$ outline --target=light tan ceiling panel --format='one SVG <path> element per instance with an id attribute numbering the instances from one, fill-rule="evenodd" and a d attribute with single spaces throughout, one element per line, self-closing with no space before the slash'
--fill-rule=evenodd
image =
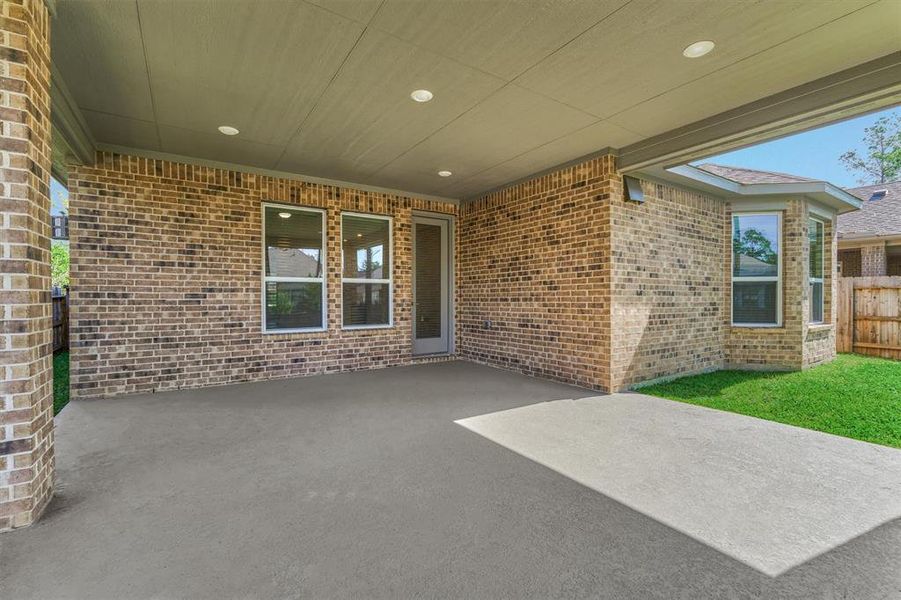
<path id="1" fill-rule="evenodd" d="M 364 24 L 368 23 L 375 14 L 377 9 L 383 0 L 305 0 L 311 4 Z"/>
<path id="2" fill-rule="evenodd" d="M 87 123 L 97 142 L 107 144 L 158 151 L 160 147 L 157 125 L 154 121 L 147 121 L 122 117 L 93 111 L 85 110 L 83 114 Z"/>
<path id="3" fill-rule="evenodd" d="M 770 0 L 750 2 L 743 0 L 679 0 L 636 0 L 517 79 L 517 84 L 602 117 L 609 117 L 648 99 L 711 73 L 851 12 L 866 4 L 868 0 Z M 681 54 L 685 47 L 698 40 L 712 40 L 718 45 L 708 56 L 688 60 Z M 728 85 L 740 83 L 738 77 Z"/>
<path id="4" fill-rule="evenodd" d="M 535 0 L 521 1 L 499 0 L 387 0 L 370 24 L 422 47 L 507 79 L 514 77 L 559 48 L 581 33 L 625 4 L 627 0 Z"/>
<path id="5" fill-rule="evenodd" d="M 57 12 L 52 24 L 52 59 L 64 75 L 69 90 L 80 108 L 115 114 L 125 117 L 147 120 L 155 119 L 141 38 L 141 32 L 135 3 L 116 0 L 94 0 L 74 2 L 70 0 L 56 3 Z"/>
<path id="6" fill-rule="evenodd" d="M 799 81 L 806 82 L 901 50 L 901 3 L 896 0 L 884 0 L 849 16 L 703 78 L 654 98 L 611 118 L 612 122 L 647 135 L 659 133 L 687 124 L 795 86 Z"/>
<path id="7" fill-rule="evenodd" d="M 209 134 L 160 125 L 161 150 L 166 153 L 268 169 L 273 168 L 282 150 L 280 146 L 267 145 L 243 139 L 239 136 L 226 136 L 216 133 Z"/>
<path id="8" fill-rule="evenodd" d="M 278 169 L 320 173 L 325 177 L 342 178 L 371 173 L 405 152 L 503 86 L 503 80 L 418 48 L 387 34 L 368 30 L 297 135 L 290 143 Z M 425 103 L 414 102 L 410 97 L 411 91 L 424 88 L 434 93 L 434 99 Z"/>
<path id="9" fill-rule="evenodd" d="M 451 185 L 452 178 L 443 179 L 437 176 L 437 171 L 444 169 L 451 170 L 457 178 L 463 179 L 480 172 L 489 166 L 503 162 L 566 134 L 580 129 L 595 121 L 591 116 L 513 85 L 508 85 L 464 115 L 380 170 L 375 177 L 381 181 L 395 185 L 406 177 L 428 186 L 429 193 L 441 193 Z"/>
<path id="10" fill-rule="evenodd" d="M 162 124 L 203 132 L 215 132 L 219 125 L 237 126 L 243 139 L 274 145 L 285 144 L 314 105 L 361 34 L 362 25 L 306 3 L 286 0 L 268 0 L 262 3 L 246 2 L 226 2 L 230 10 L 222 10 L 222 2 L 215 0 L 141 0 L 139 4 L 158 120 Z"/>
<path id="11" fill-rule="evenodd" d="M 452 182 L 448 192 L 457 197 L 467 198 L 487 189 L 491 189 L 542 171 L 550 166 L 560 165 L 596 152 L 607 147 L 618 148 L 640 140 L 641 136 L 611 123 L 602 121 L 591 125 L 531 150 L 502 163 L 490 167 L 471 178 Z"/>

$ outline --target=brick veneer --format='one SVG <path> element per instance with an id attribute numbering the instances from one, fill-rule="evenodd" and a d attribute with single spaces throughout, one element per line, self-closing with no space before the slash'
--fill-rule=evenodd
<path id="1" fill-rule="evenodd" d="M 727 234 L 724 203 L 718 198 L 661 184 L 642 181 L 645 203 L 627 202 L 618 197 L 612 204 L 613 268 L 612 288 L 613 306 L 611 317 L 612 363 L 610 389 L 621 389 L 642 381 L 719 368 L 723 365 L 724 351 L 722 247 Z"/>
<path id="2" fill-rule="evenodd" d="M 0 144 L 0 298 L 0 419 L 0 531 L 29 525 L 39 517 L 53 494 L 53 428 L 49 238 L 50 129 L 49 112 L 49 16 L 43 0 L 1 0 L 0 5 Z"/>
<path id="3" fill-rule="evenodd" d="M 460 211 L 460 235 L 459 354 L 466 358 L 531 374 L 603 390 L 609 388 L 610 233 L 609 212 L 613 196 L 618 195 L 613 156 L 604 156 L 503 189 L 464 205 Z"/>
<path id="4" fill-rule="evenodd" d="M 411 215 L 415 210 L 454 214 L 454 204 L 138 157 L 99 152 L 95 166 L 74 166 L 69 174 L 72 283 L 70 328 L 72 396 L 78 398 L 206 386 L 269 378 L 285 377 L 408 364 L 411 360 Z M 262 334 L 261 329 L 261 202 L 274 202 L 327 209 L 327 272 L 328 330 L 321 333 Z M 349 331 L 341 329 L 340 222 L 342 210 L 394 216 L 394 328 Z"/>
<path id="5" fill-rule="evenodd" d="M 79 398 L 406 364 L 411 362 L 411 212 L 417 210 L 457 214 L 456 355 L 467 359 L 602 390 L 618 390 L 646 380 L 724 367 L 798 369 L 834 356 L 834 333 L 831 326 L 807 327 L 807 200 L 788 200 L 783 211 L 783 327 L 740 329 L 731 325 L 731 206 L 721 199 L 659 183 L 641 182 L 647 199 L 641 204 L 625 201 L 613 156 L 602 156 L 518 184 L 461 205 L 359 191 L 171 162 L 101 153 L 94 167 L 74 167 L 70 177 L 73 282 L 71 328 L 73 394 Z M 260 203 L 266 200 L 328 209 L 328 280 L 329 329 L 323 333 L 264 335 L 260 332 Z M 394 215 L 395 328 L 369 331 L 341 331 L 338 227 L 342 209 Z M 828 224 L 831 252 L 827 253 L 827 291 L 835 284 L 834 228 Z M 827 294 L 827 315 L 832 315 L 831 295 Z"/>
<path id="6" fill-rule="evenodd" d="M 881 243 L 865 245 L 860 248 L 861 254 L 861 276 L 885 276 L 887 272 L 886 247 L 884 242 Z"/>
<path id="7" fill-rule="evenodd" d="M 860 248 L 841 250 L 838 253 L 838 260 L 841 264 L 841 275 L 844 277 L 857 277 L 861 276 L 862 265 L 861 262 L 861 252 Z"/>
<path id="8" fill-rule="evenodd" d="M 830 360 L 835 357 L 835 310 L 833 300 L 836 285 L 837 245 L 834 223 L 826 222 L 824 233 L 827 244 L 824 256 L 824 324 L 811 326 L 808 322 L 810 312 L 809 281 L 808 217 L 810 207 L 808 201 L 802 198 L 788 200 L 783 211 L 782 248 L 783 273 L 782 281 L 783 323 L 781 327 L 767 328 L 731 327 L 731 237 L 725 240 L 724 254 L 726 278 L 725 293 L 725 322 L 729 332 L 726 338 L 725 363 L 730 368 L 792 370 L 804 368 Z M 727 224 L 731 220 L 733 209 L 727 204 L 726 209 Z"/>

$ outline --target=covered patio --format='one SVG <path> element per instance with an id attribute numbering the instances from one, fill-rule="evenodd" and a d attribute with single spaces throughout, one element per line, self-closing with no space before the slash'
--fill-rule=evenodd
<path id="1" fill-rule="evenodd" d="M 59 418 L 58 490 L 44 518 L 36 526 L 0 537 L 0 587 L 7 598 L 77 598 L 398 597 L 624 598 L 888 598 L 898 590 L 901 479 L 896 450 L 744 417 L 632 394 L 597 396 L 589 391 L 463 361 L 361 372 L 74 403 Z M 559 438 L 554 429 L 563 422 L 579 444 Z M 610 468 L 603 479 L 591 479 L 592 468 Z M 702 514 L 704 519 L 684 520 L 682 514 Z M 509 431 L 524 433 L 526 440 L 507 437 Z"/>
<path id="2" fill-rule="evenodd" d="M 688 164 L 707 156 L 901 103 L 901 6 L 893 0 L 828 2 L 619 0 L 556 2 L 353 0 L 0 0 L 0 374 L 0 597 L 63 597 L 417 596 L 566 597 L 875 597 L 897 591 L 897 458 L 890 450 L 622 393 L 643 382 L 728 368 L 801 371 L 835 358 L 836 219 L 861 201 L 826 181 L 736 182 Z M 71 404 L 56 422 L 53 417 L 48 212 L 51 175 L 69 187 L 71 251 Z"/>

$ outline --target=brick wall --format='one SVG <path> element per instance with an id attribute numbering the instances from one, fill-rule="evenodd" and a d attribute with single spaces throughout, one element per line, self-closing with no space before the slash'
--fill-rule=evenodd
<path id="1" fill-rule="evenodd" d="M 72 204 L 72 379 L 74 396 L 83 397 L 169 389 L 411 363 L 411 211 L 456 212 L 454 205 L 141 158 L 100 153 L 95 167 L 75 167 L 70 177 Z M 731 206 L 717 198 L 644 180 L 645 203 L 625 202 L 613 156 L 602 156 L 495 192 L 459 207 L 457 228 L 456 345 L 459 357 L 601 390 L 619 390 L 647 380 L 723 367 L 796 369 L 831 358 L 835 335 L 832 327 L 807 327 L 807 205 L 804 199 L 789 200 L 783 213 L 783 327 L 773 328 L 731 327 Z M 328 209 L 328 332 L 264 335 L 260 331 L 260 204 L 263 200 Z M 395 328 L 368 331 L 340 330 L 340 246 L 337 233 L 342 209 L 394 216 Z M 827 273 L 835 269 L 834 227 L 828 225 Z M 826 315 L 834 313 L 827 293 Z"/>
<path id="2" fill-rule="evenodd" d="M 841 273 L 843 277 L 857 277 L 861 276 L 862 267 L 861 262 L 861 250 L 857 248 L 838 251 L 838 259 L 841 264 Z"/>
<path id="3" fill-rule="evenodd" d="M 253 380 L 409 364 L 411 357 L 411 214 L 415 210 L 454 214 L 453 204 L 143 158 L 99 153 L 95 166 L 74 166 L 69 174 L 72 281 L 70 328 L 72 396 L 80 398 L 214 385 Z M 328 330 L 321 333 L 262 334 L 261 329 L 261 203 L 266 201 L 327 209 L 327 274 Z M 341 210 L 394 216 L 394 328 L 346 331 L 340 328 L 340 229 Z"/>
<path id="4" fill-rule="evenodd" d="M 617 194 L 613 156 L 604 156 L 509 187 L 462 206 L 460 212 L 460 234 L 459 355 L 468 359 L 596 389 L 609 389 L 610 234 L 609 209 L 612 197 Z"/>
<path id="5" fill-rule="evenodd" d="M 807 215 L 805 201 L 793 198 L 782 212 L 782 300 L 783 322 L 782 327 L 731 327 L 731 223 L 733 208 L 727 204 L 725 215 L 730 233 L 726 238 L 723 250 L 724 269 L 726 274 L 724 322 L 729 329 L 729 334 L 726 339 L 726 364 L 732 368 L 755 368 L 788 370 L 801 368 L 803 360 L 801 345 L 803 330 L 806 321 L 803 300 L 806 290 L 806 225 Z"/>
<path id="6" fill-rule="evenodd" d="M 0 172 L 0 352 L 0 525 L 0 531 L 29 525 L 35 521 L 49 502 L 53 492 L 53 464 L 52 340 L 50 292 L 49 186 L 50 182 L 49 17 L 43 0 L 4 1 L 0 2 Z"/>
<path id="7" fill-rule="evenodd" d="M 807 199 L 788 199 L 786 208 L 782 212 L 782 256 L 783 266 L 782 285 L 783 323 L 781 327 L 731 327 L 731 239 L 727 236 L 724 252 L 726 279 L 725 293 L 726 321 L 729 333 L 726 338 L 726 366 L 732 368 L 796 370 L 831 360 L 835 355 L 835 308 L 833 299 L 837 282 L 837 240 L 834 222 L 826 222 L 824 231 L 826 246 L 824 257 L 824 324 L 809 325 L 810 306 L 808 228 L 809 206 Z M 726 211 L 727 226 L 731 222 L 732 206 L 727 204 Z"/>
<path id="8" fill-rule="evenodd" d="M 663 377 L 720 368 L 723 362 L 724 323 L 722 249 L 727 234 L 724 203 L 718 198 L 665 185 L 642 181 L 645 203 L 624 202 L 620 197 L 612 203 L 612 251 L 613 261 L 611 326 L 612 330 L 612 370 L 611 389 L 621 389 L 642 381 Z"/>
<path id="9" fill-rule="evenodd" d="M 884 243 L 866 245 L 861 247 L 861 276 L 883 276 L 887 274 L 886 253 L 886 248 Z"/>

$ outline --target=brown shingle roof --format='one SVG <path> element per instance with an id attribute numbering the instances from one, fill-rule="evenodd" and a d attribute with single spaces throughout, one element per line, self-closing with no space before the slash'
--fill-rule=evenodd
<path id="1" fill-rule="evenodd" d="M 778 183 L 795 183 L 816 181 L 816 180 L 784 173 L 756 170 L 738 167 L 714 164 L 710 163 L 705 163 L 696 167 L 700 169 L 721 177 L 743 184 Z"/>
<path id="2" fill-rule="evenodd" d="M 859 210 L 840 215 L 838 219 L 838 232 L 840 237 L 853 236 L 882 236 L 901 235 L 901 180 L 891 183 L 879 184 L 847 189 L 847 191 L 862 200 L 863 204 Z M 881 190 L 886 190 L 885 196 L 878 199 L 873 199 L 874 193 Z"/>

